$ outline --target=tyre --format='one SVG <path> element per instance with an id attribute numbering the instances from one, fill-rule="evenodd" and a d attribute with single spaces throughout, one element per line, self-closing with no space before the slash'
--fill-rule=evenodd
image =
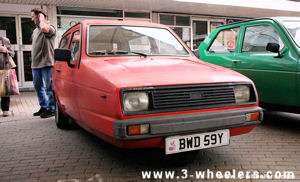
<path id="1" fill-rule="evenodd" d="M 199 150 L 195 150 L 195 151 L 184 152 L 182 153 L 172 154 L 166 155 L 167 164 L 168 163 L 172 165 L 180 167 L 180 166 L 184 166 L 190 163 L 195 159 L 198 154 Z"/>
<path id="2" fill-rule="evenodd" d="M 64 116 L 60 109 L 58 104 L 56 99 L 55 115 L 55 118 L 56 126 L 61 129 L 66 129 L 69 125 L 69 118 L 66 116 Z"/>

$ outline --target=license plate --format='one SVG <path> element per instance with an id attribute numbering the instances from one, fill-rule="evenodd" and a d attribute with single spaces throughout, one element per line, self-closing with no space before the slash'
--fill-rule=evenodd
<path id="1" fill-rule="evenodd" d="M 216 147 L 220 146 L 229 145 L 229 140 L 230 136 L 229 133 L 229 129 L 225 129 L 227 130 L 219 130 L 212 132 L 189 135 L 174 136 L 168 137 L 165 140 L 165 150 L 166 154 L 170 154 L 183 152 L 202 149 Z"/>

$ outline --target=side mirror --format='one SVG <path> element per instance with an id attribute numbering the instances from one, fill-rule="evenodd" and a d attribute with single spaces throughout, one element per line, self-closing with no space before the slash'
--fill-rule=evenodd
<path id="1" fill-rule="evenodd" d="M 266 49 L 266 50 L 271 52 L 278 53 L 278 55 L 274 58 L 281 58 L 282 56 L 280 54 L 280 50 L 279 52 L 280 45 L 276 43 L 268 43 Z"/>
<path id="2" fill-rule="evenodd" d="M 198 49 L 197 49 L 193 51 L 194 55 L 198 58 L 200 58 L 200 54 Z"/>
<path id="3" fill-rule="evenodd" d="M 71 57 L 71 51 L 68 49 L 62 48 L 58 48 L 54 50 L 54 59 L 57 61 L 62 61 L 67 62 L 69 67 L 73 68 L 74 66 L 75 65 L 70 63 Z"/>

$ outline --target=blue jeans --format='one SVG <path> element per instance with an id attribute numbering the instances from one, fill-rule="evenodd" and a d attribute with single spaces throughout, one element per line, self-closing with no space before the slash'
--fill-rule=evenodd
<path id="1" fill-rule="evenodd" d="M 54 99 L 52 93 L 52 86 L 51 82 L 52 74 L 52 67 L 45 67 L 47 68 L 32 69 L 33 79 L 33 84 L 38 97 L 39 104 L 41 108 L 44 108 L 48 110 L 55 110 L 55 106 Z"/>

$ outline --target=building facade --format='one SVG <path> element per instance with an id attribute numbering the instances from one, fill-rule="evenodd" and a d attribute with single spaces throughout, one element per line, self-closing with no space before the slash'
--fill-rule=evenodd
<path id="1" fill-rule="evenodd" d="M 104 0 L 100 1 L 90 0 L 83 1 L 75 0 L 63 0 L 61 3 L 53 0 L 43 0 L 39 1 L 33 0 L 0 0 L 0 35 L 8 37 L 12 44 L 16 54 L 14 59 L 17 64 L 17 75 L 19 83 L 21 89 L 32 89 L 31 56 L 31 33 L 35 27 L 30 16 L 30 10 L 34 8 L 39 7 L 47 10 L 48 14 L 48 18 L 52 25 L 56 27 L 57 31 L 57 44 L 62 35 L 66 30 L 80 21 L 86 19 L 100 19 L 129 20 L 146 21 L 168 25 L 173 29 L 192 50 L 196 49 L 199 45 L 215 27 L 229 23 L 257 17 L 280 16 L 300 16 L 300 2 L 296 2 L 289 0 L 266 0 L 264 1 L 254 0 L 250 2 L 240 0 L 238 5 L 227 1 L 209 1 L 209 3 L 203 0 L 109 0 Z"/>

